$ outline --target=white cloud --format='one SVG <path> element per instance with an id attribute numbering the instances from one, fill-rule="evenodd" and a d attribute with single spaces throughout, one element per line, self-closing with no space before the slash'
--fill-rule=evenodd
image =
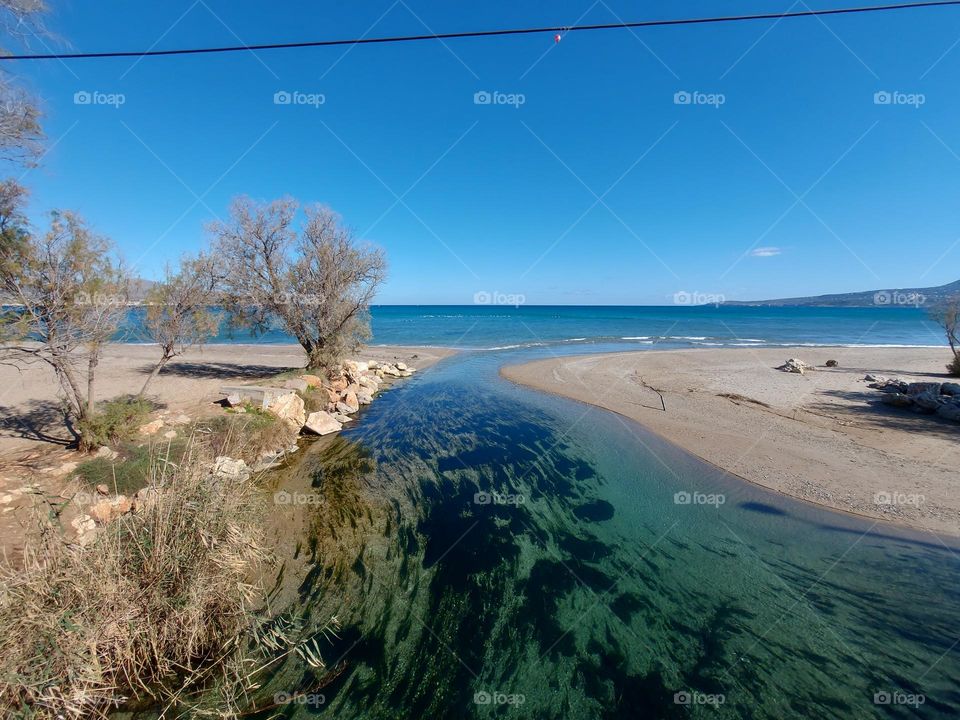
<path id="1" fill-rule="evenodd" d="M 782 251 L 777 247 L 760 247 L 752 250 L 748 253 L 750 256 L 757 257 L 770 257 L 780 255 Z"/>

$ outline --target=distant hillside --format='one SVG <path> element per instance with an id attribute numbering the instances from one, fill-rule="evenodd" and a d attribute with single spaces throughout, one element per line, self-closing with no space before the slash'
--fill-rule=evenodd
<path id="1" fill-rule="evenodd" d="M 724 305 L 771 306 L 845 307 L 912 306 L 929 306 L 952 296 L 960 296 L 960 280 L 945 285 L 934 287 L 885 289 L 868 291 L 756 301 L 727 301 Z"/>

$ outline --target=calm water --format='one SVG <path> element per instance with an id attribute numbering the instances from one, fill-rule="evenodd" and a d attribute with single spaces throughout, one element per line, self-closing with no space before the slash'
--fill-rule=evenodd
<path id="1" fill-rule="evenodd" d="M 389 391 L 366 411 L 356 428 L 312 444 L 282 483 L 318 494 L 323 502 L 282 512 L 301 513 L 312 533 L 286 559 L 283 579 L 298 598 L 294 610 L 307 635 L 333 613 L 343 625 L 336 638 L 317 636 L 332 678 L 292 657 L 265 685 L 263 695 L 280 703 L 268 712 L 301 718 L 875 718 L 954 717 L 960 708 L 960 557 L 953 542 L 815 509 L 731 479 L 613 414 L 517 387 L 497 377 L 501 365 L 583 348 L 465 352 Z"/>
<path id="2" fill-rule="evenodd" d="M 633 345 L 689 346 L 807 344 L 904 345 L 944 345 L 943 334 L 922 309 L 899 307 L 853 308 L 775 308 L 706 306 L 688 307 L 486 306 L 465 306 L 375 306 L 372 310 L 373 343 L 383 344 L 430 345 L 464 348 L 507 348 L 555 343 L 586 345 L 615 342 Z M 290 335 L 274 329 L 260 339 L 266 342 L 294 342 Z M 251 342 L 249 333 L 221 334 L 216 342 Z M 138 311 L 133 311 L 130 324 L 136 327 Z M 128 339 L 138 341 L 136 331 Z"/>

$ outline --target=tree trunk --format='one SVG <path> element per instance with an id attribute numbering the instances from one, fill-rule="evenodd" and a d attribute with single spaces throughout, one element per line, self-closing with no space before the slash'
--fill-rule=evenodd
<path id="1" fill-rule="evenodd" d="M 95 373 L 99 358 L 99 351 L 92 349 L 88 362 L 87 379 L 86 412 L 85 417 L 89 418 L 93 416 L 95 411 Z"/>
<path id="2" fill-rule="evenodd" d="M 171 358 L 165 355 L 164 355 L 154 367 L 148 376 L 137 397 L 143 397 L 149 385 L 159 374 L 163 368 L 169 361 Z"/>

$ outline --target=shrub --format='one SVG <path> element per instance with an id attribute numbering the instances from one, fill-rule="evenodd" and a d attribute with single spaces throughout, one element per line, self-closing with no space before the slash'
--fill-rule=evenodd
<path id="1" fill-rule="evenodd" d="M 960 357 L 955 357 L 952 361 L 948 363 L 946 367 L 948 371 L 952 376 L 956 376 L 960 377 Z"/>
<path id="2" fill-rule="evenodd" d="M 139 426 L 143 424 L 150 413 L 159 407 L 152 401 L 134 396 L 124 396 L 97 404 L 96 413 L 80 422 L 80 433 L 85 449 L 91 449 L 100 446 L 113 444 L 133 437 Z"/>

